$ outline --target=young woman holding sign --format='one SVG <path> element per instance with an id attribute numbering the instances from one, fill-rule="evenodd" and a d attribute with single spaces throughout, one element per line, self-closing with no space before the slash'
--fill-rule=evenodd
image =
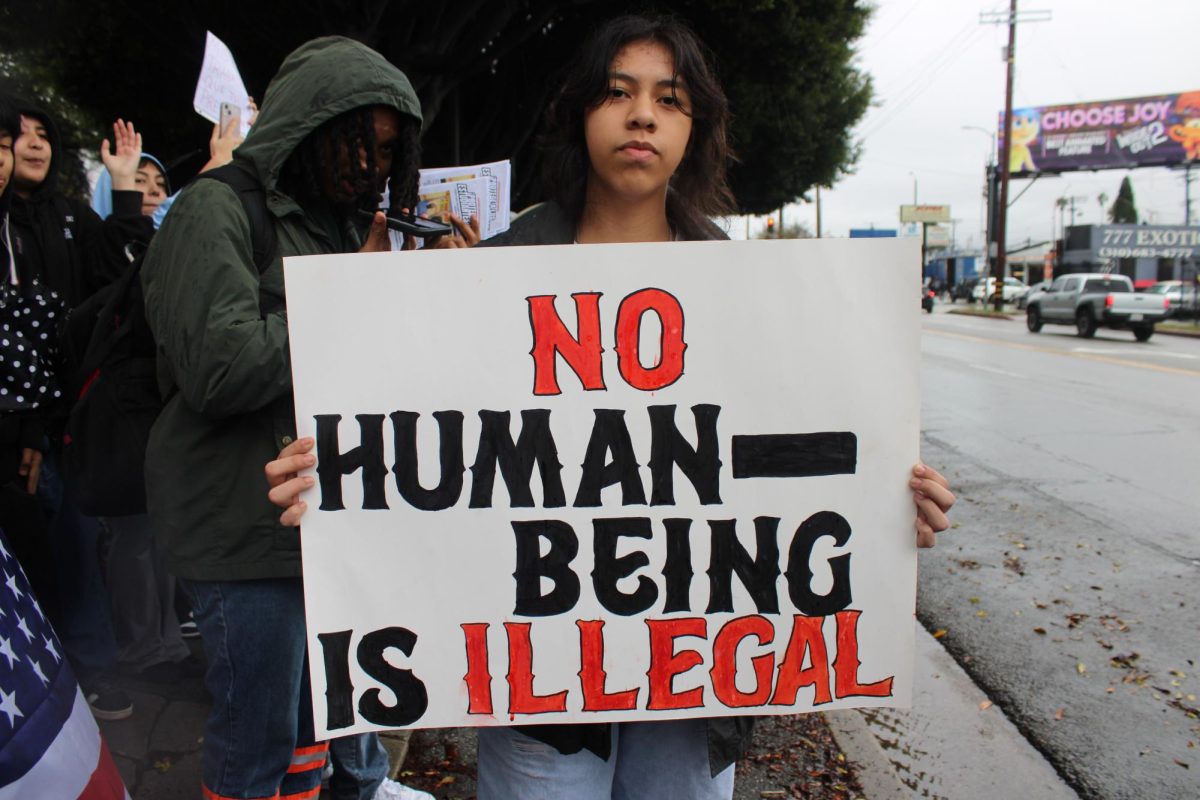
<path id="1" fill-rule="evenodd" d="M 568 69 L 564 86 L 549 110 L 544 163 L 548 201 L 518 218 L 508 232 L 486 242 L 485 246 L 727 239 L 709 218 L 734 212 L 735 205 L 726 181 L 728 104 L 696 36 L 678 21 L 629 16 L 615 19 L 601 28 Z M 754 719 L 729 717 L 648 722 L 479 728 L 479 794 L 481 798 L 731 798 L 735 763 L 749 744 Z M 280 520 L 297 525 L 307 506 L 297 495 L 314 484 L 313 477 L 295 474 L 315 464 L 311 437 L 293 444 L 267 466 L 271 500 L 285 509 Z M 933 546 L 935 533 L 950 526 L 945 515 L 955 500 L 946 480 L 934 470 L 918 464 L 912 476 L 918 547 Z"/>

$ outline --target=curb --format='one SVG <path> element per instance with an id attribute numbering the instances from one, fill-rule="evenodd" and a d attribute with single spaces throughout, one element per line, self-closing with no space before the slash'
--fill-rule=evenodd
<path id="1" fill-rule="evenodd" d="M 939 643 L 917 623 L 916 628 L 912 709 L 883 708 L 825 712 L 836 740 L 854 766 L 867 799 L 886 800 L 917 797 L 938 798 L 979 798 L 996 796 L 997 787 L 1003 787 L 1003 796 L 1035 800 L 1079 800 L 1078 796 L 1000 710 L 991 703 Z"/>

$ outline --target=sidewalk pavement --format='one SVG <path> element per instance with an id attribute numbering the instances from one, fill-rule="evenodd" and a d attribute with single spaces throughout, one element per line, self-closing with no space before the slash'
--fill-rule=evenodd
<path id="1" fill-rule="evenodd" d="M 915 669 L 912 710 L 866 709 L 826 714 L 837 740 L 855 767 L 866 797 L 875 800 L 916 797 L 957 799 L 1008 797 L 1030 800 L 1078 800 L 1078 796 L 1059 776 L 1043 757 L 972 681 L 947 652 L 923 627 L 916 623 Z"/>
<path id="2" fill-rule="evenodd" d="M 1037 800 L 1078 800 L 1077 796 L 926 630 L 916 623 L 915 681 L 912 710 L 876 709 L 762 719 L 750 754 L 739 765 L 735 800 L 804 797 L 813 800 L 863 798 L 870 800 L 919 797 L 969 800 L 1000 796 Z M 209 701 L 199 679 L 163 686 L 126 678 L 118 681 L 133 697 L 135 709 L 130 719 L 99 724 L 134 800 L 199 799 L 201 741 Z M 392 756 L 393 778 L 432 793 L 440 800 L 466 800 L 475 796 L 475 736 L 469 728 L 414 731 L 410 742 L 403 734 L 385 734 L 383 740 Z"/>

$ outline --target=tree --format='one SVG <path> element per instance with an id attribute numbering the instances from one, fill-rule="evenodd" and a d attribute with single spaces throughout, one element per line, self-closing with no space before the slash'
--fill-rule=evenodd
<path id="1" fill-rule="evenodd" d="M 766 230 L 759 231 L 755 238 L 764 239 L 800 239 L 813 238 L 814 234 L 807 226 L 802 223 L 788 223 L 781 226 L 775 226 L 776 230 L 769 232 Z"/>
<path id="2" fill-rule="evenodd" d="M 1121 182 L 1117 197 L 1109 211 L 1109 221 L 1116 224 L 1138 224 L 1138 215 L 1135 204 L 1132 186 L 1129 178 L 1127 175 Z"/>
<path id="3" fill-rule="evenodd" d="M 38 64 L 54 97 L 68 98 L 89 116 L 92 138 L 117 115 L 137 121 L 149 150 L 167 161 L 176 185 L 202 164 L 210 127 L 190 110 L 208 29 L 232 49 L 250 93 L 260 98 L 283 57 L 302 41 L 324 34 L 344 34 L 374 47 L 407 73 L 421 99 L 426 123 L 423 135 L 424 163 L 433 166 L 512 158 L 515 166 L 514 208 L 541 199 L 535 144 L 544 108 L 557 82 L 554 74 L 600 22 L 620 13 L 645 9 L 645 0 L 472 0 L 432 5 L 411 0 L 316 0 L 301 5 L 278 0 L 249 3 L 230 0 L 166 0 L 153 4 L 122 0 L 100 3 L 66 0 L 55 3 L 12 3 L 0 11 L 0 49 L 19 63 Z M 852 64 L 870 12 L 863 0 L 663 0 L 657 6 L 688 21 L 710 48 L 735 114 L 732 138 L 740 159 L 730 174 L 742 210 L 760 214 L 801 197 L 815 184 L 830 185 L 853 168 L 859 151 L 850 134 L 871 101 L 871 81 Z M 98 142 L 78 140 L 67 145 L 95 151 Z"/>

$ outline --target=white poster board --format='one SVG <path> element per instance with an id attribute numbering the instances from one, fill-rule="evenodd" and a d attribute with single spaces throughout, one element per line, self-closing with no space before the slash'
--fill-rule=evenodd
<path id="1" fill-rule="evenodd" d="M 193 105 L 196 112 L 215 124 L 220 123 L 220 104 L 229 103 L 241 108 L 240 130 L 243 137 L 247 134 L 252 113 L 248 103 L 248 93 L 230 49 L 211 32 L 207 32 L 205 52 L 194 96 Z"/>
<path id="2" fill-rule="evenodd" d="M 298 431 L 318 438 L 318 485 L 308 492 L 302 539 L 312 692 L 319 737 L 390 728 L 613 721 L 908 705 L 911 687 L 916 557 L 909 469 L 918 459 L 918 242 L 879 239 L 721 242 L 502 248 L 286 258 L 285 264 Z"/>

